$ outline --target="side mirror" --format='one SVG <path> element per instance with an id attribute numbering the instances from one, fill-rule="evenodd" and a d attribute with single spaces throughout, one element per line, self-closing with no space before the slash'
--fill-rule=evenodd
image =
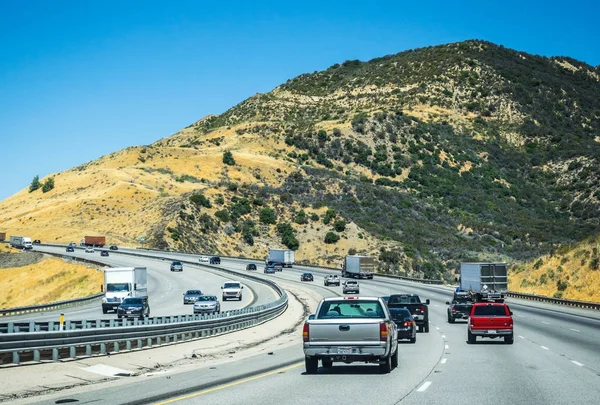
<path id="1" fill-rule="evenodd" d="M 426 304 L 429 305 L 430 303 L 430 299 L 426 299 Z"/>
<path id="2" fill-rule="evenodd" d="M 221 286 L 221 289 L 223 289 L 223 286 Z"/>
<path id="3" fill-rule="evenodd" d="M 241 289 L 245 288 L 243 287 L 245 286 L 241 286 Z"/>
<path id="4" fill-rule="evenodd" d="M 510 310 L 509 312 L 512 317 L 513 313 L 512 310 L 511 312 Z"/>
<path id="5" fill-rule="evenodd" d="M 313 320 L 315 318 L 315 314 L 311 314 L 310 316 L 309 314 L 308 320 Z"/>
<path id="6" fill-rule="evenodd" d="M 450 302 L 447 301 L 445 304 L 448 305 L 450 305 Z"/>

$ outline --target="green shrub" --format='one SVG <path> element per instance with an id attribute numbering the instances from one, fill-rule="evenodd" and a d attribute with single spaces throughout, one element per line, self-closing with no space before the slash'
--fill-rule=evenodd
<path id="1" fill-rule="evenodd" d="M 49 177 L 44 183 L 42 187 L 42 192 L 45 193 L 55 188 L 54 178 L 53 177 Z"/>
<path id="2" fill-rule="evenodd" d="M 319 219 L 319 215 L 315 213 L 312 213 L 310 217 L 312 221 L 318 221 Z"/>
<path id="3" fill-rule="evenodd" d="M 273 209 L 269 207 L 266 207 L 261 209 L 259 216 L 260 220 L 261 223 L 266 224 L 276 224 L 277 220 L 277 215 L 274 209 Z"/>
<path id="4" fill-rule="evenodd" d="M 339 235 L 334 232 L 329 232 L 325 235 L 324 242 L 327 244 L 333 244 L 339 241 L 340 238 Z"/>
<path id="5" fill-rule="evenodd" d="M 39 180 L 39 176 L 37 174 L 33 179 L 30 185 L 29 190 L 30 193 L 37 190 L 38 189 L 42 186 Z"/>
<path id="6" fill-rule="evenodd" d="M 236 163 L 232 154 L 230 151 L 225 151 L 227 152 L 224 152 L 222 160 L 224 164 L 226 164 L 232 166 L 236 164 Z"/>
<path id="7" fill-rule="evenodd" d="M 214 215 L 222 222 L 229 222 L 230 220 L 230 216 L 228 211 L 226 210 L 218 210 L 220 211 L 216 211 Z"/>
<path id="8" fill-rule="evenodd" d="M 346 225 L 344 221 L 342 220 L 337 220 L 339 221 L 335 221 L 334 225 L 333 225 L 335 230 L 338 232 L 342 232 L 346 229 Z"/>
<path id="9" fill-rule="evenodd" d="M 201 194 L 195 194 L 190 197 L 190 201 L 194 203 L 195 205 L 204 207 L 208 208 L 213 207 L 208 198 Z"/>
<path id="10" fill-rule="evenodd" d="M 306 214 L 304 210 L 300 210 L 295 216 L 294 218 L 294 222 L 298 224 L 306 224 L 308 221 L 308 219 Z"/>

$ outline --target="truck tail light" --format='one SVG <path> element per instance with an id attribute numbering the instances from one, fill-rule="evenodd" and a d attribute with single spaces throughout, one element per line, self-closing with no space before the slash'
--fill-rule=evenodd
<path id="1" fill-rule="evenodd" d="M 404 323 L 404 327 L 408 327 L 414 324 L 413 323 L 412 321 L 405 321 Z"/>
<path id="2" fill-rule="evenodd" d="M 383 322 L 381 322 L 380 325 L 380 341 L 387 341 L 389 331 L 388 330 L 389 327 L 387 323 Z"/>
<path id="3" fill-rule="evenodd" d="M 303 327 L 303 342 L 309 342 L 309 324 L 307 323 L 305 323 Z"/>
<path id="4" fill-rule="evenodd" d="M 421 306 L 421 312 L 424 313 L 425 313 L 425 306 Z"/>
<path id="5" fill-rule="evenodd" d="M 451 309 L 451 312 L 455 312 L 456 310 L 455 306 L 454 308 L 453 306 Z"/>

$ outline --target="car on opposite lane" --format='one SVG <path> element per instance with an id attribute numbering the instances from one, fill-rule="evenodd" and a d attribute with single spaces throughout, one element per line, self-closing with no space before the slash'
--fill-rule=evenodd
<path id="1" fill-rule="evenodd" d="M 314 278 L 312 274 L 310 273 L 303 273 L 300 277 L 300 281 L 314 281 Z"/>
<path id="2" fill-rule="evenodd" d="M 142 318 L 150 316 L 150 309 L 147 297 L 129 297 L 125 298 L 117 308 L 117 317 L 119 318 L 126 317 L 124 318 L 133 317 Z"/>
<path id="3" fill-rule="evenodd" d="M 109 256 L 109 252 L 106 250 L 102 250 L 100 253 L 101 256 Z"/>
<path id="4" fill-rule="evenodd" d="M 112 245 L 108 248 L 111 250 L 116 250 L 114 251 L 118 250 L 118 247 L 116 245 Z"/>
<path id="5" fill-rule="evenodd" d="M 66 248 L 66 252 L 75 252 L 75 250 L 73 246 L 67 246 Z"/>
<path id="6" fill-rule="evenodd" d="M 246 265 L 246 270 L 251 271 L 256 271 L 257 269 L 257 268 L 256 264 L 252 263 L 250 263 Z"/>
<path id="7" fill-rule="evenodd" d="M 220 257 L 216 256 L 212 256 L 214 257 L 210 257 L 209 262 L 209 264 L 216 264 L 220 265 L 221 264 L 221 260 Z"/>
<path id="8" fill-rule="evenodd" d="M 85 249 L 85 253 L 94 253 L 95 251 L 93 247 L 86 247 Z"/>
<path id="9" fill-rule="evenodd" d="M 264 268 L 264 273 L 269 274 L 273 274 L 276 272 L 275 265 L 271 263 L 272 264 L 267 263 Z"/>
<path id="10" fill-rule="evenodd" d="M 175 271 L 182 272 L 183 270 L 183 264 L 179 261 L 174 261 L 171 263 L 170 270 L 171 271 Z"/>
<path id="11" fill-rule="evenodd" d="M 221 288 L 222 290 L 222 300 L 225 301 L 228 299 L 236 299 L 240 301 L 242 300 L 242 289 L 244 288 L 239 281 L 231 281 L 229 282 L 225 282 Z"/>
<path id="12" fill-rule="evenodd" d="M 210 260 L 208 256 L 202 255 L 201 255 L 199 259 L 199 262 L 204 263 L 204 262 L 208 263 Z"/>
<path id="13" fill-rule="evenodd" d="M 193 310 L 194 314 L 209 313 L 220 313 L 221 307 L 217 297 L 214 295 L 204 295 L 199 297 L 197 301 L 194 304 Z"/>
<path id="14" fill-rule="evenodd" d="M 203 294 L 201 290 L 187 290 L 183 295 L 183 304 L 194 304 Z"/>

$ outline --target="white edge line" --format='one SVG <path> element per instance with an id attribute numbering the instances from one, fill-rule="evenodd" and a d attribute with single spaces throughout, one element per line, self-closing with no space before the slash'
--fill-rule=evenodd
<path id="1" fill-rule="evenodd" d="M 430 381 L 426 381 L 416 390 L 419 392 L 423 392 L 430 386 L 432 382 Z"/>
<path id="2" fill-rule="evenodd" d="M 442 358 L 440 362 L 441 364 L 445 364 L 447 362 L 447 358 Z"/>
<path id="3" fill-rule="evenodd" d="M 572 363 L 578 366 L 582 367 L 583 365 L 583 364 L 577 361 L 573 360 L 571 360 Z"/>

